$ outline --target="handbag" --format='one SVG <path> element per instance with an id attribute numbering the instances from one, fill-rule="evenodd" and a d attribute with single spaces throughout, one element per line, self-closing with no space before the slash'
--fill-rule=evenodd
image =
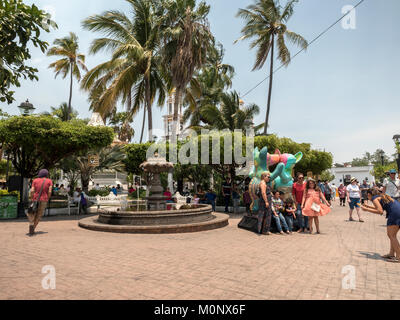
<path id="1" fill-rule="evenodd" d="M 238 225 L 239 228 L 258 233 L 258 217 L 253 215 L 245 215 L 241 220 Z"/>
<path id="2" fill-rule="evenodd" d="M 28 208 L 28 213 L 32 214 L 38 211 L 39 204 L 39 200 L 42 194 L 43 189 L 46 179 L 47 178 L 45 178 L 42 184 L 41 189 L 38 196 L 38 200 L 36 201 L 32 201 Z"/>
<path id="3" fill-rule="evenodd" d="M 311 208 L 312 210 L 318 212 L 318 214 L 321 210 L 321 206 L 317 204 L 314 202 L 313 202 L 311 206 Z"/>

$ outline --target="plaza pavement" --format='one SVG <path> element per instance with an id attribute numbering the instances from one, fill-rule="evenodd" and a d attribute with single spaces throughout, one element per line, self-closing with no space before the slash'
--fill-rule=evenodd
<path id="1" fill-rule="evenodd" d="M 0 299 L 194 299 L 394 299 L 400 299 L 400 264 L 385 262 L 379 255 L 388 252 L 389 242 L 386 235 L 385 217 L 364 213 L 365 223 L 348 222 L 347 208 L 339 207 L 336 201 L 333 211 L 328 216 L 320 218 L 322 235 L 305 234 L 260 236 L 238 228 L 239 216 L 232 217 L 229 227 L 200 233 L 160 235 L 115 234 L 90 231 L 78 227 L 77 217 L 45 218 L 38 227 L 39 234 L 31 238 L 27 236 L 28 226 L 27 220 L 0 222 Z M 56 273 L 56 289 L 42 289 L 42 279 L 47 275 L 42 273 L 42 268 L 47 265 L 54 265 Z M 343 266 L 354 266 L 355 274 L 355 289 L 342 288 Z"/>

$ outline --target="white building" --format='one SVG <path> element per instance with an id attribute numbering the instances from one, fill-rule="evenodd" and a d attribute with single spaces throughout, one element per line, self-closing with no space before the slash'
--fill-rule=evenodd
<path id="1" fill-rule="evenodd" d="M 375 182 L 374 176 L 372 175 L 373 171 L 373 164 L 368 166 L 356 167 L 334 167 L 329 170 L 336 178 L 331 182 L 338 186 L 342 183 L 346 185 L 350 183 L 350 178 L 355 177 L 361 184 L 364 179 L 369 183 Z"/>
<path id="2" fill-rule="evenodd" d="M 164 138 L 165 140 L 169 140 L 170 135 L 172 134 L 173 118 L 174 111 L 175 95 L 175 88 L 169 97 L 168 96 L 167 105 L 167 115 L 163 115 L 164 123 Z M 180 104 L 178 110 L 178 120 L 177 135 L 179 136 L 183 130 L 183 117 L 182 104 Z"/>

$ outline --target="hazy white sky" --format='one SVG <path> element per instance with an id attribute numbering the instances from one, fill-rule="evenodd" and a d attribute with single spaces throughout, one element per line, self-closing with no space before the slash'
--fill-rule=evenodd
<path id="1" fill-rule="evenodd" d="M 356 11 L 356 29 L 345 30 L 340 23 L 292 61 L 288 68 L 284 68 L 275 73 L 270 120 L 270 130 L 282 137 L 288 137 L 297 142 L 309 142 L 313 146 L 333 153 L 335 162 L 351 161 L 354 157 L 361 157 L 365 151 L 373 152 L 378 148 L 383 148 L 389 155 L 394 153 L 393 134 L 400 134 L 399 82 L 398 78 L 400 63 L 398 58 L 400 46 L 398 31 L 400 27 L 398 16 L 400 0 L 366 0 Z M 248 42 L 232 43 L 239 37 L 243 22 L 235 17 L 239 8 L 245 8 L 252 0 L 207 0 L 212 9 L 209 18 L 212 30 L 226 50 L 225 62 L 235 66 L 236 72 L 233 88 L 243 94 L 267 76 L 267 64 L 263 71 L 251 72 L 255 57 L 255 51 L 250 51 Z M 111 1 L 103 0 L 70 1 L 53 0 L 29 0 L 41 8 L 45 8 L 54 16 L 59 28 L 48 34 L 43 34 L 43 38 L 51 44 L 55 38 L 66 36 L 72 30 L 80 38 L 80 51 L 87 55 L 90 42 L 100 35 L 82 30 L 81 21 L 88 16 L 112 9 L 121 10 L 129 14 L 127 2 L 120 0 Z M 55 58 L 49 58 L 36 49 L 32 49 L 32 63 L 39 69 L 39 82 L 22 81 L 22 87 L 15 90 L 16 102 L 9 106 L 2 104 L 0 108 L 12 114 L 19 114 L 17 106 L 28 98 L 41 113 L 68 100 L 69 82 L 60 78 L 54 79 L 54 72 L 47 67 Z M 301 34 L 309 41 L 341 16 L 344 5 L 355 5 L 358 0 L 300 0 L 288 25 L 291 30 Z M 268 83 L 264 83 L 244 98 L 245 102 L 259 104 L 261 111 L 255 121 L 256 125 L 264 121 L 267 97 Z M 80 91 L 75 82 L 73 94 L 73 107 L 78 110 L 81 117 L 90 117 L 87 100 L 87 93 Z M 166 110 L 154 108 L 154 127 L 163 129 L 162 116 Z M 103 53 L 95 56 L 87 56 L 87 64 L 90 69 L 107 58 Z M 141 111 L 134 120 L 135 141 L 139 140 L 142 117 Z M 298 48 L 291 48 L 292 55 L 297 52 Z"/>

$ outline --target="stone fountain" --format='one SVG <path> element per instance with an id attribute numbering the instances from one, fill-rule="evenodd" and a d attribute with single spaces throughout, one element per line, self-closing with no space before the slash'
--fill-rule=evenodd
<path id="1" fill-rule="evenodd" d="M 98 217 L 93 217 L 85 218 L 79 221 L 79 226 L 90 230 L 107 232 L 126 233 L 176 233 L 195 232 L 221 228 L 228 225 L 229 215 L 213 212 L 211 205 L 182 205 L 178 198 L 173 210 L 166 210 L 166 197 L 163 196 L 163 189 L 161 185 L 160 176 L 161 173 L 170 171 L 173 167 L 172 163 L 168 162 L 157 154 L 153 156 L 139 166 L 146 173 L 150 196 L 146 197 L 147 203 L 147 210 L 143 211 L 130 211 L 125 208 L 106 208 L 100 211 Z"/>
<path id="2" fill-rule="evenodd" d="M 166 172 L 173 168 L 173 164 L 171 162 L 167 162 L 166 159 L 161 157 L 157 153 L 139 166 L 147 175 L 148 186 L 150 192 L 150 196 L 146 198 L 148 205 L 148 210 L 166 210 L 166 198 L 163 194 L 163 189 L 161 185 L 160 176 L 161 173 Z"/>

